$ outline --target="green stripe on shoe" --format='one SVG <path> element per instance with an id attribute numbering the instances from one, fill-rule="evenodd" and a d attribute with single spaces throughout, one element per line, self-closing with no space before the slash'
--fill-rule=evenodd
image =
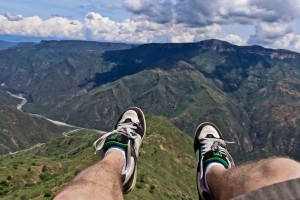
<path id="1" fill-rule="evenodd" d="M 114 145 L 119 146 L 124 148 L 128 147 L 128 144 L 126 144 L 114 141 L 110 141 L 104 144 L 104 148 L 108 148 L 110 146 Z"/>
<path id="2" fill-rule="evenodd" d="M 205 164 L 212 162 L 218 162 L 224 165 L 225 168 L 229 168 L 227 167 L 229 166 L 227 162 L 222 159 L 218 157 L 213 157 L 211 158 L 210 158 L 204 161 L 204 165 Z"/>

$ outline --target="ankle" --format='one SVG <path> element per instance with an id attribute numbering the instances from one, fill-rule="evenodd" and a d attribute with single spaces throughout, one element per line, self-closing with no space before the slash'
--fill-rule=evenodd
<path id="1" fill-rule="evenodd" d="M 222 194 L 222 190 L 224 190 L 223 182 L 225 175 L 225 173 L 227 170 L 224 166 L 216 165 L 214 166 L 213 166 L 207 171 L 206 175 L 206 179 L 207 185 L 209 188 L 211 195 L 217 199 L 221 199 L 220 198 Z"/>
<path id="2" fill-rule="evenodd" d="M 109 149 L 108 149 L 105 154 L 105 157 L 103 158 L 104 162 L 109 161 L 112 163 L 113 163 L 114 168 L 121 172 L 123 171 L 126 165 L 126 160 L 125 153 L 117 149 L 113 148 Z"/>
<path id="3" fill-rule="evenodd" d="M 218 166 L 219 167 L 225 168 L 221 163 L 215 162 L 213 162 L 209 164 L 205 167 L 205 172 L 204 177 L 205 175 L 204 180 L 204 185 L 208 192 L 210 192 L 210 188 L 207 181 L 207 177 L 206 177 L 208 172 L 214 167 Z"/>

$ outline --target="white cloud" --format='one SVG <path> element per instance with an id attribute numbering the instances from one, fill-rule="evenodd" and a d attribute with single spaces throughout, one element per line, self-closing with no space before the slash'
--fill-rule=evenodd
<path id="1" fill-rule="evenodd" d="M 146 10 L 149 5 L 151 4 L 151 0 L 142 1 L 140 0 L 124 0 L 124 6 L 130 11 L 137 13 L 139 13 Z"/>
<path id="2" fill-rule="evenodd" d="M 287 34 L 292 32 L 291 24 L 289 23 L 280 23 L 276 22 L 272 23 L 260 22 L 262 23 L 257 24 L 255 34 L 252 35 L 251 34 L 248 42 L 251 44 L 261 44 L 268 45 L 272 43 L 275 40 L 282 37 Z"/>
<path id="3" fill-rule="evenodd" d="M 267 0 L 241 0 L 237 1 L 227 0 L 216 0 L 212 1 L 194 0 L 179 0 L 175 1 L 167 0 L 123 0 L 124 7 L 130 12 L 136 15 L 142 16 L 147 20 L 161 23 L 172 22 L 181 23 L 192 26 L 209 25 L 216 23 L 221 25 L 226 24 L 238 23 L 239 24 L 254 24 L 258 22 L 267 22 L 292 21 L 296 18 L 300 17 L 300 0 L 287 0 L 283 2 L 282 0 L 275 0 L 271 1 Z"/>
<path id="4" fill-rule="evenodd" d="M 240 36 L 234 34 L 230 34 L 222 38 L 221 39 L 229 42 L 236 45 L 247 45 L 247 41 L 244 40 L 240 38 Z"/>
<path id="5" fill-rule="evenodd" d="M 298 11 L 300 0 L 293 1 L 288 0 L 282 8 L 278 8 L 281 0 L 274 0 L 272 6 L 269 1 L 263 0 L 241 0 L 237 1 L 221 0 L 215 0 L 214 2 L 198 0 L 124 0 L 123 3 L 127 10 L 133 13 L 133 16 L 121 22 L 117 22 L 96 12 L 89 12 L 82 21 L 76 20 L 72 20 L 72 18 L 60 16 L 53 16 L 48 19 L 43 19 L 37 16 L 28 17 L 24 17 L 20 15 L 12 15 L 8 13 L 4 15 L 0 15 L 0 34 L 14 34 L 43 37 L 50 37 L 82 39 L 108 41 L 129 42 L 139 42 L 143 43 L 154 42 L 194 42 L 213 38 L 225 40 L 234 44 L 241 45 L 253 44 L 264 45 L 268 47 L 281 48 L 287 48 L 295 50 L 300 50 L 300 35 L 293 32 L 293 23 L 300 15 Z M 228 24 L 245 24 L 255 26 L 255 33 L 251 35 L 248 40 L 243 39 L 236 33 L 226 30 L 226 36 L 222 31 L 222 27 Z"/>
<path id="6" fill-rule="evenodd" d="M 287 48 L 295 49 L 298 43 L 294 41 L 295 39 L 289 39 L 294 32 L 292 24 L 300 18 L 300 0 L 275 0 L 271 1 L 267 0 L 238 0 L 240 1 L 224 0 L 205 1 L 201 0 L 178 0 L 174 1 L 164 0 L 123 0 L 125 8 L 133 14 L 148 21 L 165 24 L 174 24 L 174 26 L 181 24 L 192 28 L 187 31 L 181 35 L 173 35 L 173 41 L 177 41 L 196 40 L 197 36 L 193 32 L 193 28 L 206 27 L 216 24 L 222 27 L 224 25 L 251 25 L 255 27 L 255 34 L 248 33 L 249 37 L 248 41 L 242 40 L 238 35 L 233 32 L 229 32 L 227 36 L 222 37 L 219 35 L 215 38 L 223 39 L 236 44 L 250 44 L 265 45 L 269 47 L 277 47 L 279 43 L 288 44 L 283 41 L 293 41 Z"/>
<path id="7" fill-rule="evenodd" d="M 295 40 L 295 35 L 293 33 L 289 33 L 285 35 L 281 37 L 281 38 L 274 41 L 273 40 L 272 46 L 275 48 L 280 48 L 282 49 L 291 47 Z"/>
<path id="8" fill-rule="evenodd" d="M 24 19 L 25 18 L 21 15 L 12 15 L 11 13 L 7 12 L 3 15 L 10 21 L 19 21 Z"/>
<path id="9" fill-rule="evenodd" d="M 181 23 L 192 26 L 197 26 L 210 25 L 216 23 L 221 25 L 224 24 L 238 23 L 243 24 L 252 24 L 259 20 L 269 21 L 281 17 L 277 14 L 277 10 L 270 9 L 262 4 L 256 5 L 259 4 L 251 0 L 238 0 L 240 1 L 222 0 L 207 1 L 199 0 L 179 0 L 175 1 L 167 0 L 124 0 L 124 7 L 129 11 L 136 15 L 142 16 L 148 20 L 160 23 L 172 22 Z"/>
<path id="10" fill-rule="evenodd" d="M 49 36 L 62 37 L 79 38 L 83 38 L 84 36 L 82 31 L 83 29 L 83 24 L 78 21 L 74 20 L 68 20 L 67 18 L 55 17 L 47 20 L 43 21 L 42 25 L 39 28 L 40 31 L 41 29 L 41 35 L 48 34 Z"/>
<path id="11" fill-rule="evenodd" d="M 298 50 L 299 52 L 300 48 L 300 35 L 297 35 L 293 33 L 289 33 L 277 39 L 272 42 L 270 46 L 274 48 L 283 49 L 287 49 Z"/>
<path id="12" fill-rule="evenodd" d="M 111 41 L 140 42 L 144 43 L 151 42 L 190 42 L 197 41 L 209 38 L 213 38 L 217 37 L 220 33 L 221 27 L 215 24 L 210 26 L 195 28 L 190 28 L 185 26 L 181 24 L 162 24 L 150 21 L 148 21 L 143 18 L 136 18 L 128 19 L 120 23 L 112 21 L 108 18 L 106 18 L 96 13 L 89 13 L 86 18 L 84 23 L 86 35 L 88 39 L 108 40 Z"/>
<path id="13" fill-rule="evenodd" d="M 82 30 L 83 26 L 81 22 L 74 20 L 70 20 L 66 18 L 58 17 L 54 17 L 43 21 L 40 17 L 36 16 L 24 18 L 18 21 L 13 21 L 9 20 L 5 17 L 0 15 L 0 34 L 5 34 L 24 35 L 28 36 L 57 37 L 83 38 Z"/>
<path id="14" fill-rule="evenodd" d="M 294 39 L 294 42 L 293 47 L 296 49 L 300 50 L 300 35 L 296 35 Z"/>

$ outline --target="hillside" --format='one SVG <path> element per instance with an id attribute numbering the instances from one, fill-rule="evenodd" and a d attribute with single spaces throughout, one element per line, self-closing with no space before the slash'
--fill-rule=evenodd
<path id="1" fill-rule="evenodd" d="M 50 141 L 46 144 L 29 152 L 9 157 L 0 158 L 1 163 L 0 182 L 0 199 L 50 199 L 70 180 L 85 167 L 99 160 L 92 147 L 92 142 L 100 136 L 97 133 L 84 131 L 75 132 L 68 137 L 61 137 Z M 192 139 L 180 131 L 175 127 L 164 117 L 157 117 L 153 115 L 147 115 L 146 118 L 148 130 L 140 152 L 137 184 L 135 190 L 126 196 L 125 199 L 160 199 L 164 200 L 171 199 L 196 199 L 197 195 L 195 180 L 195 160 L 192 145 Z"/>
<path id="2" fill-rule="evenodd" d="M 12 96 L 8 94 L 7 91 L 3 90 L 0 86 L 0 105 L 4 105 L 8 106 L 15 107 L 22 101 L 18 99 L 17 98 L 11 97 Z"/>
<path id="3" fill-rule="evenodd" d="M 125 77 L 116 82 L 92 90 L 87 94 L 70 101 L 61 102 L 59 107 L 51 110 L 51 113 L 55 113 L 54 117 L 64 116 L 64 119 L 73 124 L 78 124 L 84 127 L 96 127 L 108 129 L 113 126 L 114 120 L 123 110 L 132 105 L 140 107 L 147 113 L 154 113 L 169 117 L 177 125 L 191 135 L 193 134 L 196 127 L 201 121 L 210 120 L 223 125 L 223 114 L 207 113 L 208 110 L 213 110 L 217 113 L 226 113 L 229 120 L 225 122 L 233 126 L 237 126 L 240 115 L 238 115 L 240 107 L 229 96 L 218 89 L 212 82 L 191 66 L 183 62 L 181 62 L 169 70 L 155 69 L 143 71 L 134 75 Z M 242 132 L 238 135 L 233 132 L 237 138 L 249 138 L 246 134 Z M 78 113 L 83 116 L 86 116 L 85 121 L 77 117 Z"/>
<path id="4" fill-rule="evenodd" d="M 5 50 L 0 52 L 0 67 L 1 71 L 0 78 L 0 84 L 3 84 L 7 90 L 8 89 L 25 93 L 31 102 L 40 103 L 46 105 L 55 101 L 69 98 L 78 93 L 85 93 L 85 90 L 78 90 L 78 85 L 79 85 L 86 80 L 92 78 L 96 72 L 104 72 L 110 69 L 112 66 L 104 66 L 101 55 L 106 51 L 125 49 L 133 47 L 135 45 L 105 43 L 82 41 L 43 41 L 35 45 L 21 46 Z"/>
<path id="5" fill-rule="evenodd" d="M 7 154 L 10 152 L 14 152 L 22 150 L 29 148 L 33 145 L 46 142 L 52 138 L 59 136 L 65 131 L 70 130 L 70 127 L 63 127 L 56 125 L 49 121 L 40 117 L 28 114 L 22 112 L 20 108 L 21 100 L 18 98 L 14 97 L 0 87 L 0 155 Z M 16 108 L 19 107 L 19 109 Z"/>
<path id="6" fill-rule="evenodd" d="M 47 142 L 50 139 L 61 135 L 63 132 L 68 130 L 68 128 L 58 126 L 44 119 L 37 117 L 27 115 L 16 109 L 6 106 L 0 104 L 0 155 L 6 154 L 10 152 L 14 152 L 20 150 L 28 148 L 39 143 Z"/>
<path id="7" fill-rule="evenodd" d="M 76 41 L 45 41 L 32 46 L 14 48 L 0 52 L 0 82 L 5 83 L 5 89 L 17 90 L 25 94 L 29 102 L 25 107 L 26 112 L 38 113 L 59 120 L 89 128 L 96 128 L 102 130 L 109 130 L 112 126 L 113 120 L 129 106 L 135 105 L 140 107 L 146 112 L 167 117 L 179 128 L 187 134 L 192 135 L 198 123 L 205 121 L 211 121 L 219 125 L 228 140 L 235 141 L 237 145 L 232 149 L 236 155 L 250 155 L 254 157 L 272 155 L 286 155 L 299 159 L 300 151 L 297 147 L 300 145 L 300 108 L 298 99 L 300 95 L 300 55 L 292 51 L 268 49 L 257 46 L 248 46 L 242 47 L 218 40 L 207 40 L 196 43 L 128 45 L 122 44 L 110 44 Z"/>

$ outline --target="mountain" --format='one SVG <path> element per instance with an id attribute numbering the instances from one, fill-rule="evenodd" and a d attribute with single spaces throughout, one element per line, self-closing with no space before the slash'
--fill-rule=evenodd
<path id="1" fill-rule="evenodd" d="M 88 93 L 72 100 L 61 103 L 59 107 L 51 110 L 55 117 L 64 116 L 67 121 L 73 124 L 78 124 L 84 127 L 101 127 L 107 130 L 112 127 L 117 116 L 125 109 L 131 105 L 139 106 L 147 113 L 155 113 L 158 115 L 163 115 L 169 117 L 176 125 L 184 130 L 188 134 L 192 135 L 196 125 L 210 117 L 210 121 L 220 122 L 221 125 L 223 120 L 221 113 L 225 112 L 229 116 L 226 122 L 233 126 L 237 126 L 241 116 L 238 115 L 240 107 L 236 101 L 231 100 L 229 96 L 217 88 L 210 80 L 206 78 L 198 71 L 186 63 L 181 62 L 169 70 L 155 69 L 143 71 L 134 75 L 128 76 L 113 83 L 92 90 Z M 248 137 L 244 132 L 235 137 Z M 82 116 L 86 116 L 85 121 L 78 117 L 78 112 Z M 207 110 L 212 110 L 216 113 L 207 113 Z"/>
<path id="2" fill-rule="evenodd" d="M 83 169 L 99 160 L 98 156 L 94 155 L 94 151 L 91 146 L 94 140 L 100 136 L 96 132 L 78 131 L 67 137 L 61 137 L 50 141 L 46 144 L 27 152 L 8 157 L 0 158 L 2 165 L 7 167 L 1 169 L 0 176 L 0 198 L 4 200 L 7 199 L 51 199 L 62 188 L 77 174 Z M 131 193 L 125 196 L 125 199 L 160 199 L 164 200 L 171 199 L 178 199 L 183 200 L 196 199 L 197 195 L 197 191 L 195 182 L 196 160 L 194 156 L 192 139 L 172 125 L 165 117 L 158 117 L 150 114 L 146 115 L 147 127 L 147 135 L 140 150 L 140 156 L 138 162 L 138 177 L 136 187 Z"/>
<path id="3" fill-rule="evenodd" d="M 0 40 L 0 50 L 6 49 L 11 47 L 16 46 L 16 43 L 4 41 L 2 40 Z"/>
<path id="4" fill-rule="evenodd" d="M 58 99 L 64 99 L 77 93 L 77 92 L 84 92 L 84 90 L 78 91 L 78 85 L 85 81 L 85 80 L 93 77 L 96 72 L 103 72 L 112 67 L 110 66 L 103 66 L 102 55 L 104 51 L 130 48 L 135 45 L 104 43 L 81 41 L 43 41 L 37 45 L 23 46 L 0 52 L 0 57 L 1 69 L 0 80 L 1 84 L 5 84 L 6 88 L 21 91 L 27 95 L 30 101 L 34 101 L 38 103 L 47 104 L 46 101 L 50 102 L 55 101 Z"/>
<path id="5" fill-rule="evenodd" d="M 0 52 L 0 83 L 4 83 L 4 89 L 22 92 L 27 98 L 29 103 L 25 105 L 25 111 L 44 115 L 56 119 L 84 127 L 105 130 L 111 129 L 115 119 L 129 106 L 135 105 L 140 107 L 146 112 L 167 117 L 179 128 L 191 136 L 198 124 L 204 121 L 211 121 L 217 124 L 223 132 L 227 140 L 235 141 L 236 145 L 231 146 L 232 152 L 241 158 L 247 159 L 274 155 L 287 155 L 299 159 L 300 151 L 297 147 L 300 143 L 300 108 L 298 99 L 300 94 L 300 57 L 298 53 L 285 50 L 268 49 L 257 46 L 238 46 L 218 40 L 208 40 L 195 43 L 131 45 L 76 41 L 44 41 L 35 45 L 24 47 L 17 47 Z"/>
<path id="6" fill-rule="evenodd" d="M 29 43 L 20 44 L 14 48 L 7 49 L 0 52 L 2 56 L 0 59 L 2 73 L 1 72 L 0 105 L 0 155 L 30 147 L 35 144 L 45 142 L 54 137 L 60 135 L 69 128 L 58 126 L 47 120 L 32 115 L 28 115 L 16 109 L 16 106 L 20 103 L 19 99 L 11 97 L 5 90 L 9 90 L 16 93 L 17 91 L 27 94 L 29 101 L 33 101 L 31 97 L 35 95 L 27 92 L 32 89 L 38 93 L 42 92 L 43 98 L 48 99 L 52 99 L 49 97 L 55 97 L 59 90 L 64 91 L 63 96 L 68 92 L 73 92 L 72 87 L 77 88 L 76 80 L 81 78 L 75 77 L 71 80 L 61 76 L 61 66 L 64 67 L 65 62 L 61 63 L 64 58 L 68 56 L 76 56 L 86 54 L 96 51 L 96 54 L 100 54 L 106 50 L 111 50 L 129 48 L 133 45 L 121 44 L 99 43 L 78 41 L 74 43 L 73 41 L 44 41 L 39 44 Z M 82 77 L 86 78 L 89 73 L 93 74 L 92 69 L 84 67 L 86 63 L 82 63 L 81 69 L 79 71 Z M 68 69 L 72 69 L 71 58 L 66 63 Z M 98 59 L 96 55 L 95 59 Z"/>

